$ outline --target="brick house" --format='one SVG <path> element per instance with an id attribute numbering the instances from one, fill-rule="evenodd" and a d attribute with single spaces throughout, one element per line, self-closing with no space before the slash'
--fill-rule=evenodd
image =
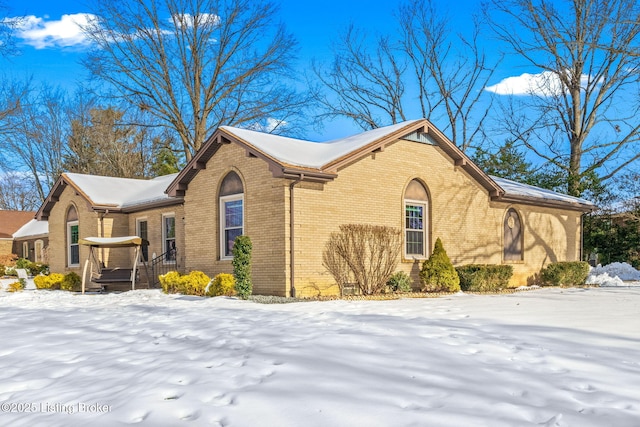
<path id="1" fill-rule="evenodd" d="M 21 257 L 37 263 L 48 263 L 48 221 L 39 221 L 33 218 L 35 213 L 31 212 L 32 219 L 24 225 L 13 234 L 13 253 Z"/>
<path id="2" fill-rule="evenodd" d="M 236 235 L 245 234 L 253 239 L 253 293 L 297 296 L 338 293 L 333 279 L 322 265 L 322 252 L 329 235 L 342 224 L 359 223 L 394 226 L 403 231 L 403 249 L 398 269 L 410 273 L 417 285 L 419 264 L 428 257 L 436 238 L 440 237 L 454 265 L 474 263 L 511 264 L 515 267 L 511 285 L 522 285 L 549 262 L 581 259 L 582 214 L 593 209 L 591 202 L 507 180 L 488 176 L 426 119 L 409 121 L 322 144 L 230 127 L 219 127 L 179 174 L 147 181 L 69 174 L 61 176 L 37 215 L 50 221 L 50 241 L 67 248 L 50 260 L 52 271 L 79 267 L 68 263 L 70 256 L 83 259 L 82 247 L 77 257 L 70 247 L 73 234 L 102 236 L 138 234 L 144 221 L 151 250 L 163 253 L 167 246 L 166 229 L 173 227 L 172 237 L 179 256 L 175 263 L 186 271 L 201 270 L 211 276 L 232 270 L 230 247 Z M 156 192 L 130 189 L 130 181 L 141 187 L 148 186 Z"/>
<path id="3" fill-rule="evenodd" d="M 14 254 L 22 257 L 22 253 L 14 251 L 14 239 L 13 235 L 22 227 L 34 218 L 35 212 L 30 211 L 0 210 L 0 255 L 7 256 Z"/>

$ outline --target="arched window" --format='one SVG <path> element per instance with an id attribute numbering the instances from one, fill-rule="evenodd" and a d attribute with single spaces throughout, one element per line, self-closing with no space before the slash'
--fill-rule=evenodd
<path id="1" fill-rule="evenodd" d="M 507 210 L 504 221 L 504 254 L 503 256 L 505 261 L 519 261 L 523 260 L 523 236 L 522 223 L 518 213 L 515 209 L 511 208 Z"/>
<path id="2" fill-rule="evenodd" d="M 242 181 L 236 172 L 231 171 L 226 175 L 221 184 L 219 197 L 220 213 L 220 248 L 221 258 L 228 259 L 233 256 L 232 249 L 236 238 L 244 233 L 244 191 Z"/>
<path id="3" fill-rule="evenodd" d="M 75 207 L 72 204 L 67 211 L 66 223 L 67 245 L 67 262 L 69 267 L 76 267 L 80 265 L 79 252 L 79 224 L 78 215 Z"/>
<path id="4" fill-rule="evenodd" d="M 408 185 L 405 191 L 404 198 L 404 216 L 405 256 L 409 257 L 424 258 L 428 256 L 427 252 L 428 244 L 428 194 L 426 189 L 422 183 L 414 179 Z"/>

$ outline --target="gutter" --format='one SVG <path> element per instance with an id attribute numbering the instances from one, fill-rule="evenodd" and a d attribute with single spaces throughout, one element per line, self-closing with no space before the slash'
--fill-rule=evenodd
<path id="1" fill-rule="evenodd" d="M 294 187 L 299 183 L 304 180 L 305 177 L 303 173 L 301 173 L 298 178 L 289 185 L 290 204 L 289 208 L 290 212 L 290 259 L 290 297 L 295 298 L 296 294 L 295 283 L 295 233 L 294 210 Z"/>

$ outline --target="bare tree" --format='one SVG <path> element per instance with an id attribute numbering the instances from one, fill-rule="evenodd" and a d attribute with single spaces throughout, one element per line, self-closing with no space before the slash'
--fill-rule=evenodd
<path id="1" fill-rule="evenodd" d="M 420 115 L 438 123 L 455 144 L 465 150 L 484 137 L 483 126 L 491 105 L 490 95 L 482 91 L 496 67 L 491 65 L 478 44 L 479 27 L 474 20 L 474 29 L 469 38 L 451 32 L 449 21 L 438 12 L 431 0 L 408 0 L 400 5 L 397 12 L 395 38 L 390 36 L 379 36 L 374 48 L 368 48 L 363 35 L 351 27 L 334 47 L 334 60 L 330 69 L 314 66 L 314 73 L 321 83 L 321 90 L 315 92 L 315 97 L 324 108 L 325 112 L 322 117 L 346 117 L 353 120 L 364 129 L 371 129 L 405 120 L 411 114 Z M 481 98 L 486 98 L 490 101 L 481 105 Z M 413 106 L 418 99 L 419 113 Z"/>
<path id="2" fill-rule="evenodd" d="M 597 173 L 602 180 L 609 179 L 640 157 L 639 141 L 640 131 L 638 84 L 640 65 L 640 52 L 638 46 L 640 39 L 640 10 L 636 0 L 565 0 L 561 2 L 546 0 L 494 0 L 486 12 L 489 23 L 501 41 L 505 42 L 510 51 L 541 71 L 542 81 L 525 96 L 508 105 L 505 121 L 506 128 L 516 140 L 521 141 L 535 154 L 565 171 L 568 177 L 567 190 L 569 194 L 580 195 L 584 189 L 583 180 Z"/>
<path id="3" fill-rule="evenodd" d="M 317 119 L 344 117 L 350 118 L 365 131 L 378 127 L 389 121 L 393 123 L 406 120 L 402 100 L 405 90 L 403 79 L 406 68 L 406 61 L 396 59 L 399 47 L 392 45 L 388 37 L 378 37 L 376 50 L 370 54 L 366 46 L 367 36 L 352 26 L 343 35 L 340 40 L 334 47 L 334 61 L 328 70 L 316 64 L 313 65 L 313 71 L 320 84 L 320 88 L 316 88 L 314 96 L 324 111 L 318 115 Z"/>
<path id="4" fill-rule="evenodd" d="M 438 115 L 445 117 L 443 131 L 449 135 L 450 139 L 465 152 L 474 142 L 484 138 L 484 124 L 491 107 L 491 100 L 481 106 L 482 90 L 493 75 L 496 65 L 490 63 L 479 43 L 480 26 L 474 17 L 471 34 L 468 38 L 459 33 L 453 36 L 449 19 L 438 11 L 431 0 L 413 0 L 400 6 L 398 20 L 400 32 L 403 36 L 402 45 L 404 53 L 408 56 L 413 67 L 414 77 L 418 84 L 420 106 L 423 117 L 434 117 L 434 121 L 440 122 Z"/>
<path id="5" fill-rule="evenodd" d="M 271 2 L 255 0 L 99 0 L 96 4 L 96 19 L 84 30 L 95 45 L 95 50 L 87 57 L 86 64 L 94 75 L 112 85 L 123 98 L 156 117 L 165 126 L 174 130 L 179 137 L 187 160 L 198 150 L 212 129 L 220 125 L 265 126 L 268 120 L 280 125 L 294 119 L 302 111 L 303 99 L 290 87 L 283 83 L 289 80 L 295 44 L 293 37 L 274 21 L 278 10 Z M 282 126 L 271 126 L 272 131 L 283 132 Z"/>
<path id="6" fill-rule="evenodd" d="M 34 182 L 29 173 L 7 172 L 2 174 L 0 181 L 0 209 L 7 210 L 32 211 L 37 209 L 41 202 L 36 191 L 34 191 Z"/>
<path id="7" fill-rule="evenodd" d="M 23 19 L 22 17 L 8 17 L 10 10 L 5 0 L 0 1 L 0 56 L 9 56 L 17 53 L 16 45 L 14 36 L 13 36 L 15 28 L 19 26 Z"/>
<path id="8" fill-rule="evenodd" d="M 0 117 L 0 125 L 2 142 L 0 146 L 0 166 L 7 170 L 14 171 L 27 171 L 39 200 L 43 201 L 50 187 L 62 171 L 62 154 L 65 145 L 67 122 L 67 98 L 64 91 L 44 85 L 40 89 L 36 90 L 28 83 L 14 83 L 4 94 L 3 99 L 14 107 L 9 114 Z"/>

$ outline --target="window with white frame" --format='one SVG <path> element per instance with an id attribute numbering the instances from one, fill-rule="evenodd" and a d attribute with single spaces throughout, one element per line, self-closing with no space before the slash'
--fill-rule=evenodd
<path id="1" fill-rule="evenodd" d="M 27 242 L 23 242 L 22 247 L 22 258 L 26 259 L 30 259 L 29 256 L 29 243 Z"/>
<path id="2" fill-rule="evenodd" d="M 406 257 L 421 258 L 426 258 L 428 254 L 428 194 L 425 187 L 418 181 L 414 179 L 410 182 L 405 191 L 404 202 L 404 234 L 405 240 L 404 251 Z"/>
<path id="3" fill-rule="evenodd" d="M 176 243 L 175 220 L 175 215 L 171 214 L 172 215 L 163 215 L 163 231 L 162 235 L 163 237 L 163 243 L 164 263 L 176 263 Z"/>
<path id="4" fill-rule="evenodd" d="M 222 259 L 230 259 L 233 255 L 232 251 L 235 240 L 237 237 L 244 234 L 244 196 L 243 185 L 241 180 L 237 173 L 231 171 L 225 177 L 222 182 L 220 190 L 219 206 L 220 218 L 220 254 Z"/>
<path id="5" fill-rule="evenodd" d="M 68 266 L 80 266 L 79 251 L 79 221 L 71 221 L 67 223 L 68 254 Z"/>

